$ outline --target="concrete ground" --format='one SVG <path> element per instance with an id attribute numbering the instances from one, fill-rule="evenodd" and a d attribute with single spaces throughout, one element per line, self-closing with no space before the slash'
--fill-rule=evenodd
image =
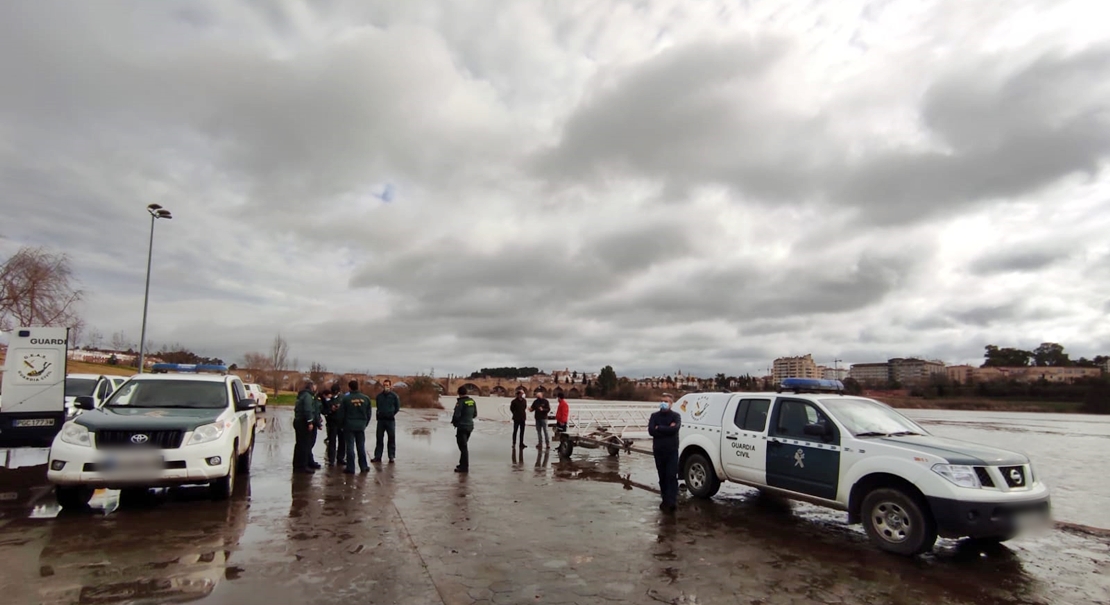
<path id="1" fill-rule="evenodd" d="M 354 477 L 326 468 L 312 476 L 291 475 L 292 434 L 289 410 L 274 409 L 257 441 L 252 475 L 231 503 L 208 502 L 203 490 L 185 488 L 151 496 L 150 502 L 120 507 L 115 492 L 99 493 L 89 511 L 59 512 L 37 466 L 0 472 L 0 603 L 159 603 L 197 601 L 216 604 L 287 603 L 461 604 L 468 603 L 726 603 L 730 604 L 871 603 L 1081 604 L 1110 602 L 1110 541 L 1103 537 L 1058 531 L 1021 539 L 987 553 L 965 543 L 941 541 L 933 554 L 912 560 L 883 554 L 868 544 L 860 528 L 847 526 L 843 514 L 804 505 L 763 500 L 752 491 L 730 487 L 712 501 L 683 501 L 675 518 L 658 512 L 651 459 L 637 454 L 612 458 L 601 450 L 577 450 L 570 461 L 560 461 L 555 451 L 510 450 L 508 424 L 481 421 L 471 441 L 472 462 L 469 476 L 452 473 L 458 457 L 447 413 L 405 411 L 398 420 L 398 461 Z"/>

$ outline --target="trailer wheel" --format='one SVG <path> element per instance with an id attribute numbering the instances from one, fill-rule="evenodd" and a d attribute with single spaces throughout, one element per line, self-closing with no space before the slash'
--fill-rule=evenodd
<path id="1" fill-rule="evenodd" d="M 563 438 L 565 439 L 561 440 L 557 448 L 558 454 L 563 458 L 570 458 L 573 452 L 574 446 L 570 439 Z"/>
<path id="2" fill-rule="evenodd" d="M 619 456 L 620 450 L 619 446 L 609 445 L 608 448 L 608 453 L 610 457 L 615 457 Z"/>

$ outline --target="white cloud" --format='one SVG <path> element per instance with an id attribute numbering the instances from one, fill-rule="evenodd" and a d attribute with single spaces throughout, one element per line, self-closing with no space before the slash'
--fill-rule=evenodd
<path id="1" fill-rule="evenodd" d="M 141 208 L 154 201 L 172 209 L 175 219 L 157 224 L 149 337 L 233 359 L 284 332 L 300 361 L 319 360 L 333 368 L 455 372 L 506 364 L 592 369 L 611 362 L 620 372 L 757 372 L 777 355 L 813 352 L 819 360 L 855 362 L 915 354 L 974 361 L 987 343 L 1032 347 L 1043 340 L 1060 340 L 1077 356 L 1110 351 L 1110 329 L 1105 326 L 1107 264 L 1110 46 L 1101 2 L 983 1 L 761 3 L 659 1 L 316 3 L 290 2 L 130 3 L 102 6 L 13 3 L 0 5 L 0 205 L 0 254 L 30 243 L 69 252 L 88 293 L 87 319 L 104 331 L 138 334 L 149 220 Z"/>

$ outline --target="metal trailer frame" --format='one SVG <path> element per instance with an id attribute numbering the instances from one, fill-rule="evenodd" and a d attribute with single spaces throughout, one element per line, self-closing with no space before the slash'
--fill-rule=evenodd
<path id="1" fill-rule="evenodd" d="M 618 456 L 622 450 L 626 452 L 651 453 L 651 450 L 636 446 L 637 441 L 651 439 L 647 431 L 648 419 L 653 412 L 658 410 L 658 404 L 589 404 L 571 406 L 570 415 L 565 432 L 556 427 L 553 438 L 558 442 L 557 451 L 561 458 L 570 458 L 575 447 L 583 447 L 589 449 L 606 448 L 610 456 Z"/>

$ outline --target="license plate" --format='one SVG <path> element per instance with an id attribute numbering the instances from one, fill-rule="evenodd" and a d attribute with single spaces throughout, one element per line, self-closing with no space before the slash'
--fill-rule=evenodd
<path id="1" fill-rule="evenodd" d="M 51 418 L 45 418 L 41 419 L 18 419 L 14 421 L 13 426 L 18 428 L 35 427 L 46 427 L 55 425 L 55 419 Z"/>
<path id="2" fill-rule="evenodd" d="M 1046 528 L 1050 523 L 1051 516 L 1045 511 L 1027 511 L 1015 515 L 1014 522 L 1018 529 L 1023 532 L 1032 532 Z"/>
<path id="3" fill-rule="evenodd" d="M 163 457 L 138 456 L 134 457 L 127 456 L 107 459 L 100 463 L 100 467 L 103 471 L 109 472 L 145 471 L 149 470 L 160 469 L 164 467 L 164 462 Z"/>

